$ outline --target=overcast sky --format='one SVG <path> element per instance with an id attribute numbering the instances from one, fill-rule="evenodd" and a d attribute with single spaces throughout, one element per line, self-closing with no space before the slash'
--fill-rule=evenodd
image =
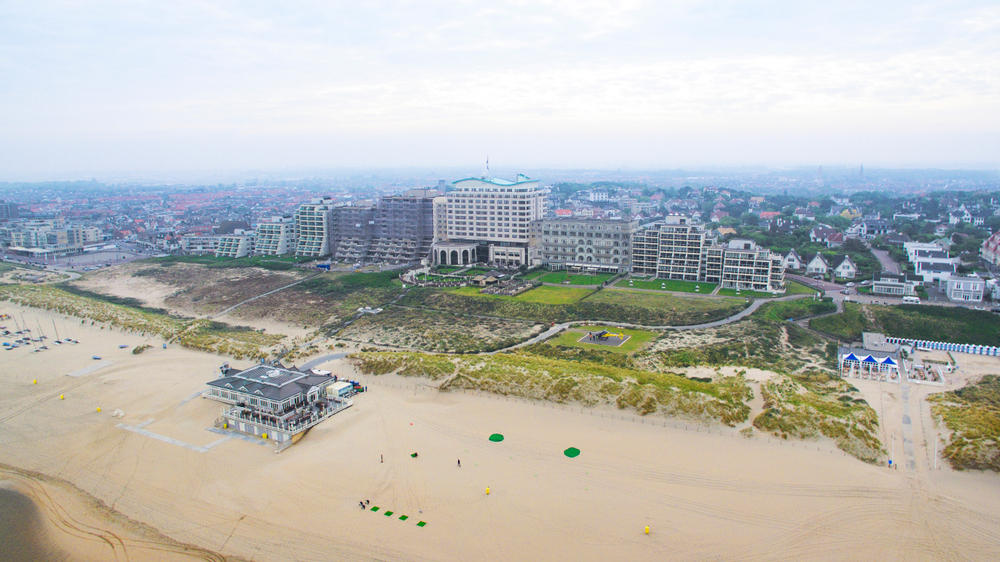
<path id="1" fill-rule="evenodd" d="M 756 2 L 534 0 L 474 2 L 390 1 L 243 2 L 185 1 L 71 2 L 0 0 L 0 179 L 88 177 L 117 172 L 467 165 L 489 160 L 502 166 L 599 168 L 753 164 L 773 165 L 822 164 L 916 167 L 998 167 L 1000 161 L 1000 5 L 996 1 Z"/>

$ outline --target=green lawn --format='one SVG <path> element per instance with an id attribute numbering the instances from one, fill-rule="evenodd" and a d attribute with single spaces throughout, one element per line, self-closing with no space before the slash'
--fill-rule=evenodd
<path id="1" fill-rule="evenodd" d="M 441 265 L 434 268 L 433 271 L 437 273 L 446 274 L 452 273 L 462 268 L 455 266 L 447 266 Z"/>
<path id="2" fill-rule="evenodd" d="M 467 296 L 544 304 L 568 304 L 577 302 L 592 292 L 590 289 L 568 287 L 540 286 L 513 297 L 500 295 L 482 294 L 479 287 L 467 286 L 448 290 L 449 293 Z"/>
<path id="3" fill-rule="evenodd" d="M 473 276 L 485 274 L 489 272 L 490 270 L 483 268 L 474 267 L 462 273 L 462 275 L 469 276 Z"/>
<path id="4" fill-rule="evenodd" d="M 592 292 L 590 289 L 579 288 L 544 286 L 540 286 L 513 297 L 513 299 L 518 301 L 545 304 L 567 304 L 574 303 L 584 298 Z"/>
<path id="5" fill-rule="evenodd" d="M 553 272 L 548 272 L 540 276 L 540 280 L 545 283 L 562 283 L 568 280 L 570 285 L 600 285 L 615 276 L 612 274 L 571 274 L 565 271 L 555 271 Z"/>
<path id="6" fill-rule="evenodd" d="M 738 291 L 735 289 L 723 288 L 718 291 L 717 295 L 722 296 L 752 298 L 772 298 L 776 296 L 771 293 L 744 290 Z"/>
<path id="7" fill-rule="evenodd" d="M 708 299 L 675 295 L 667 293 L 660 294 L 636 291 L 602 290 L 587 298 L 585 302 L 599 304 L 609 304 L 639 309 L 656 310 L 666 310 L 676 314 L 687 315 L 691 313 L 697 314 L 704 314 L 706 319 L 716 319 L 734 314 L 746 307 L 742 299 L 722 298 Z M 650 319 L 637 323 L 653 323 Z"/>
<path id="8" fill-rule="evenodd" d="M 657 279 L 652 280 L 634 279 L 623 279 L 615 284 L 616 287 L 683 292 L 705 294 L 709 294 L 715 289 L 716 284 L 712 283 L 677 280 Z"/>
<path id="9" fill-rule="evenodd" d="M 813 294 L 817 292 L 816 290 L 810 287 L 798 282 L 794 281 L 786 281 L 786 295 L 799 294 Z"/>
<path id="10" fill-rule="evenodd" d="M 546 342 L 547 344 L 568 347 L 578 347 L 627 354 L 643 348 L 647 343 L 656 338 L 657 334 L 652 331 L 624 329 L 607 326 L 588 325 L 573 327 Z M 578 341 L 588 332 L 606 330 L 612 333 L 621 333 L 630 337 L 620 346 L 616 347 L 582 342 Z"/>

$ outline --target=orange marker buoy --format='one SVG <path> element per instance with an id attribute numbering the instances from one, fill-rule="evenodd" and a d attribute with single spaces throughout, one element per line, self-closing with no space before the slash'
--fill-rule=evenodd
<path id="1" fill-rule="evenodd" d="M 647 524 L 644 529 L 644 532 L 647 536 L 650 532 L 650 528 Z"/>

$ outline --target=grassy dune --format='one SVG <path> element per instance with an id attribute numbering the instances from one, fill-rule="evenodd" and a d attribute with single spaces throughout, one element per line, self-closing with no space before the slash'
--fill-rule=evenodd
<path id="1" fill-rule="evenodd" d="M 170 315 L 158 310 L 143 308 L 130 303 L 125 299 L 111 297 L 91 296 L 78 289 L 71 291 L 55 286 L 9 286 L 0 286 L 0 300 L 8 300 L 22 305 L 51 310 L 64 314 L 111 325 L 124 330 L 155 335 L 167 340 L 173 340 L 186 347 L 223 354 L 239 359 L 255 359 L 267 357 L 269 348 L 274 346 L 284 338 L 280 335 L 266 334 L 244 327 L 236 327 L 206 320 L 197 320 Z"/>
<path id="2" fill-rule="evenodd" d="M 1000 375 L 987 375 L 975 384 L 953 391 L 935 395 L 928 398 L 932 405 L 932 413 L 952 432 L 943 453 L 944 456 L 954 468 L 959 470 L 970 469 L 991 470 L 1000 472 Z"/>

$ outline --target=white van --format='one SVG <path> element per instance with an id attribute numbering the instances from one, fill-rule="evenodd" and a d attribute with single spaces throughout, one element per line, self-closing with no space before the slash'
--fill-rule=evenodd
<path id="1" fill-rule="evenodd" d="M 920 304 L 921 301 L 919 297 L 913 296 L 903 296 L 902 300 L 904 304 Z"/>

